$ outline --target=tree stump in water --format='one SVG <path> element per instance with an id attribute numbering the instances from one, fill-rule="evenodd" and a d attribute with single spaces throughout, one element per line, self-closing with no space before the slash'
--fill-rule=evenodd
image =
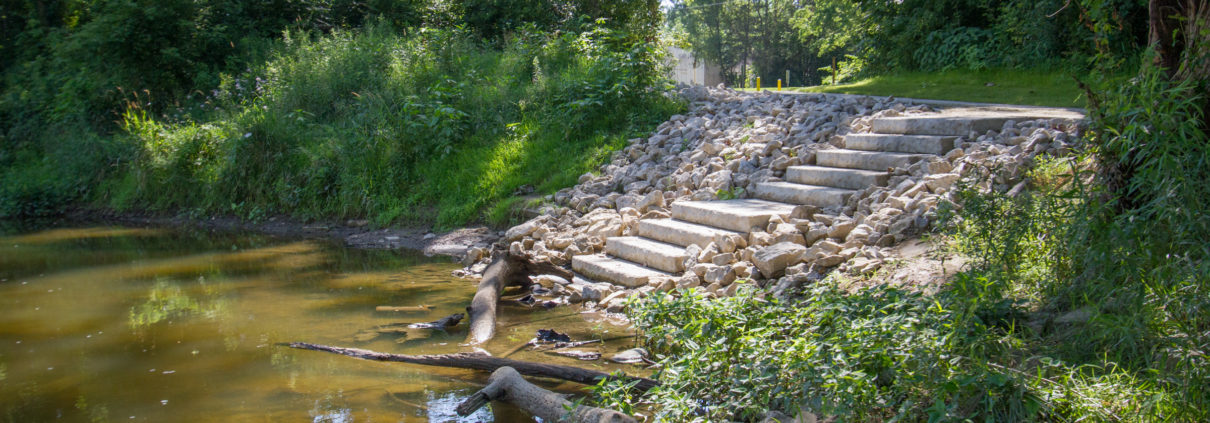
<path id="1" fill-rule="evenodd" d="M 530 256 L 501 252 L 493 260 L 486 270 L 471 304 L 467 309 L 469 317 L 469 332 L 465 342 L 470 345 L 479 345 L 485 343 L 493 337 L 495 333 L 497 306 L 502 291 L 509 286 L 529 286 L 532 282 L 527 278 L 532 275 L 545 274 L 553 274 L 570 280 L 574 276 L 571 272 L 547 262 L 535 262 Z"/>

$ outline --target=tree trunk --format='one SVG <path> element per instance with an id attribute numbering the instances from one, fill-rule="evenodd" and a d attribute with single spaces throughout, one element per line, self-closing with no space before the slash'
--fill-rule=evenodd
<path id="1" fill-rule="evenodd" d="M 1149 0 L 1149 28 L 1150 42 L 1156 52 L 1155 64 L 1164 68 L 1172 80 L 1188 80 L 1204 82 L 1210 78 L 1210 0 Z"/>
<path id="2" fill-rule="evenodd" d="M 1186 0 L 1149 0 L 1149 41 L 1156 51 L 1155 65 L 1164 68 L 1170 78 L 1175 76 L 1180 64 L 1181 53 L 1184 43 L 1176 37 L 1180 24 L 1179 19 L 1182 15 L 1182 3 Z"/>
<path id="3" fill-rule="evenodd" d="M 1210 0 L 1186 0 L 1185 16 L 1183 33 L 1185 45 L 1182 50 L 1182 65 L 1176 76 L 1180 80 L 1192 81 L 1198 84 L 1201 93 L 1210 92 Z M 1210 95 L 1203 99 L 1202 108 L 1203 115 L 1201 128 L 1205 133 L 1210 133 Z"/>
<path id="4" fill-rule="evenodd" d="M 659 385 L 658 381 L 645 378 L 611 374 L 570 366 L 536 363 L 495 357 L 482 353 L 464 353 L 433 355 L 404 355 L 383 353 L 367 350 L 297 342 L 285 344 L 292 348 L 334 353 L 372 361 L 397 362 L 425 365 L 491 371 L 504 367 L 512 367 L 524 375 L 553 378 L 591 385 L 599 383 L 603 379 L 621 380 L 625 382 L 637 382 L 634 388 L 642 392 Z"/>
<path id="5" fill-rule="evenodd" d="M 546 422 L 559 422 L 568 421 L 578 423 L 633 423 L 637 421 L 633 417 L 611 410 L 575 404 L 565 399 L 560 395 L 534 385 L 523 379 L 520 373 L 510 367 L 501 367 L 493 372 L 486 387 L 472 395 L 457 407 L 458 414 L 465 417 L 492 400 L 506 402 L 516 406 Z"/>
<path id="6" fill-rule="evenodd" d="M 484 344 L 494 336 L 496 323 L 496 310 L 500 295 L 506 287 L 515 285 L 526 286 L 530 285 L 529 275 L 552 274 L 571 280 L 574 276 L 571 272 L 547 262 L 537 262 L 527 255 L 518 255 L 506 252 L 499 254 L 487 268 L 476 293 L 467 309 L 469 316 L 469 332 L 465 342 L 470 345 Z"/>
<path id="7" fill-rule="evenodd" d="M 1192 94 L 1201 96 L 1200 129 L 1205 133 L 1210 133 L 1210 98 L 1205 93 L 1210 87 L 1210 0 L 1148 0 L 1149 43 L 1156 53 L 1152 65 L 1161 68 L 1168 80 L 1174 83 L 1188 82 L 1194 84 Z M 1125 157 L 1114 157 L 1101 153 L 1101 159 L 1103 164 L 1102 175 L 1109 193 L 1118 199 L 1118 212 L 1133 210 L 1146 201 L 1130 189 L 1139 161 L 1132 149 L 1122 153 Z M 1090 106 L 1094 109 L 1100 108 L 1094 97 L 1090 96 Z"/>

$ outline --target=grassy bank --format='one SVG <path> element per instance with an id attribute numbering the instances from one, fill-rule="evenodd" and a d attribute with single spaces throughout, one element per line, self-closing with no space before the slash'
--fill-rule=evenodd
<path id="1" fill-rule="evenodd" d="M 406 35 L 386 24 L 316 36 L 309 32 L 292 32 L 263 48 L 263 60 L 254 60 L 241 72 L 223 73 L 219 86 L 207 92 L 198 91 L 170 107 L 160 107 L 145 93 L 127 93 L 116 131 L 105 135 L 58 123 L 60 139 L 12 150 L 2 170 L 7 183 L 0 190 L 0 215 L 36 214 L 74 204 L 122 210 L 183 211 L 192 215 L 233 214 L 254 220 L 279 213 L 305 219 L 367 217 L 379 224 L 418 222 L 450 227 L 486 217 L 503 224 L 515 193 L 547 194 L 574 183 L 579 175 L 594 169 L 633 136 L 648 131 L 683 106 L 666 95 L 657 72 L 655 46 L 635 42 L 626 34 L 601 27 L 578 33 L 522 33 L 498 43 L 488 43 L 458 29 L 423 29 Z"/>
<path id="2" fill-rule="evenodd" d="M 1061 107 L 1085 107 L 1085 100 L 1074 79 L 1065 73 L 1027 70 L 997 70 L 975 71 L 956 70 L 935 72 L 909 72 L 863 78 L 853 82 L 833 85 L 788 88 L 793 91 L 804 92 L 855 94 L 958 101 Z M 775 80 L 772 85 L 765 81 L 762 88 L 775 89 Z"/>

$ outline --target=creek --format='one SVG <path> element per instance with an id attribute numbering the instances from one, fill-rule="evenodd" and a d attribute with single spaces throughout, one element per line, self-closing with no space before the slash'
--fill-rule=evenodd
<path id="1" fill-rule="evenodd" d="M 81 224 L 30 225 L 0 222 L 0 421 L 159 422 L 300 421 L 327 422 L 384 421 L 421 422 L 476 421 L 534 421 L 515 409 L 498 403 L 466 418 L 457 418 L 453 408 L 487 381 L 485 372 L 363 361 L 336 355 L 290 349 L 277 343 L 299 341 L 354 347 L 401 354 L 437 354 L 464 351 L 465 322 L 447 331 L 420 330 L 358 342 L 353 335 L 373 326 L 399 322 L 425 322 L 463 311 L 475 291 L 475 282 L 450 276 L 459 266 L 446 257 L 426 257 L 416 252 L 352 249 L 326 241 L 290 239 L 245 234 Z M 632 347 L 629 329 L 569 307 L 549 309 L 509 305 L 501 306 L 497 335 L 484 349 L 497 354 L 511 350 L 533 337 L 538 328 L 554 328 L 577 339 L 613 339 L 602 346 L 606 354 Z M 600 361 L 588 362 L 523 350 L 509 358 L 574 365 L 608 372 L 618 367 Z M 379 305 L 432 306 L 425 312 L 375 312 Z M 580 385 L 543 380 L 540 385 L 558 391 L 583 394 Z"/>

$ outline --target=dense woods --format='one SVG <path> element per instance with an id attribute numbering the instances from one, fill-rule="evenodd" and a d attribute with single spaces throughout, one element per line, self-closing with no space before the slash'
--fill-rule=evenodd
<path id="1" fill-rule="evenodd" d="M 1062 0 L 1031 1 L 1009 0 L 985 1 L 868 0 L 860 1 L 834 0 L 809 1 L 767 0 L 744 2 L 704 0 L 675 1 L 668 13 L 668 23 L 672 37 L 706 59 L 722 65 L 731 83 L 750 85 L 755 76 L 771 82 L 790 72 L 793 85 L 810 85 L 832 82 L 832 63 L 836 61 L 837 83 L 856 76 L 912 70 L 977 70 L 993 68 L 1084 70 L 1097 51 L 1091 41 L 1096 35 L 1113 38 L 1107 45 L 1119 56 L 1136 55 L 1147 39 L 1147 4 L 1137 1 L 1074 2 Z"/>

